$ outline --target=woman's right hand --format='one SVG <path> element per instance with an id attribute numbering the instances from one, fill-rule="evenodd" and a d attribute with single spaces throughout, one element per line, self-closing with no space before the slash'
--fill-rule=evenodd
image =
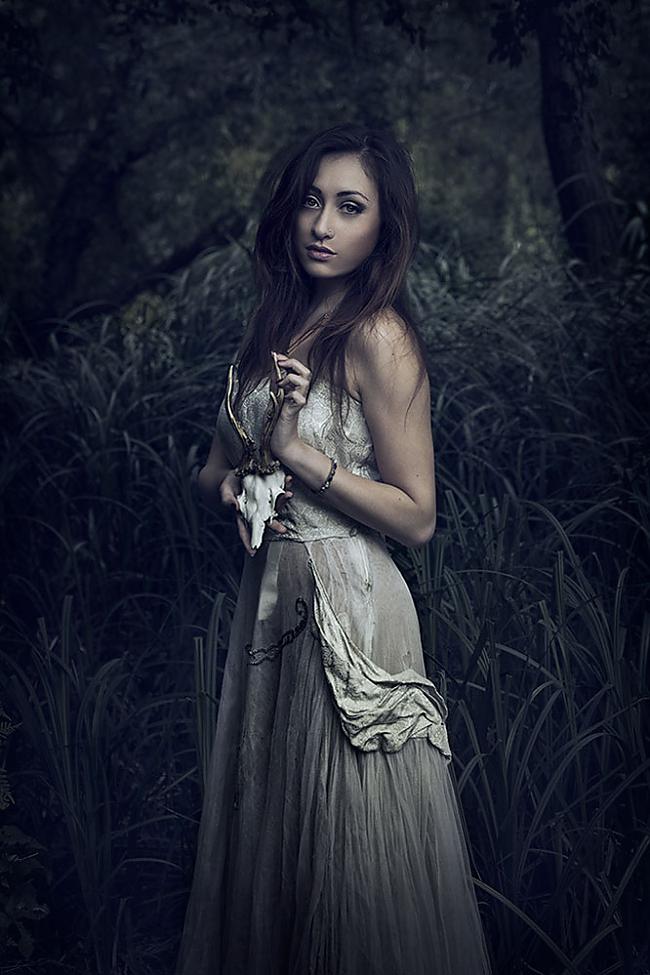
<path id="1" fill-rule="evenodd" d="M 242 492 L 241 479 L 232 468 L 222 480 L 219 489 L 221 500 L 223 504 L 234 508 L 239 536 L 247 552 L 251 557 L 255 555 L 255 551 L 251 545 L 251 538 L 248 524 L 240 510 L 237 496 Z M 278 514 L 294 493 L 290 490 L 292 483 L 292 474 L 287 474 L 285 478 L 284 491 L 279 497 L 276 503 L 276 510 Z M 270 523 L 270 528 L 280 534 L 287 532 L 286 527 L 279 519 L 273 519 Z"/>
<path id="2" fill-rule="evenodd" d="M 240 538 L 247 552 L 252 557 L 256 553 L 251 544 L 250 532 L 248 526 L 239 508 L 237 497 L 241 492 L 241 478 L 236 474 L 235 470 L 230 470 L 223 479 L 219 488 L 220 497 L 223 504 L 234 508 L 237 527 Z"/>

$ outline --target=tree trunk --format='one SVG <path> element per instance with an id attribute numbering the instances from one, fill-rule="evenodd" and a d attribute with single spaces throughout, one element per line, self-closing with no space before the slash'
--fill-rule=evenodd
<path id="1" fill-rule="evenodd" d="M 619 232 L 617 215 L 601 170 L 591 121 L 585 107 L 584 98 L 570 67 L 562 57 L 560 45 L 561 21 L 551 5 L 541 5 L 537 29 L 540 57 L 542 97 L 542 125 L 551 173 L 555 185 L 565 233 L 571 251 L 593 271 L 599 271 L 609 262 L 618 249 Z"/>

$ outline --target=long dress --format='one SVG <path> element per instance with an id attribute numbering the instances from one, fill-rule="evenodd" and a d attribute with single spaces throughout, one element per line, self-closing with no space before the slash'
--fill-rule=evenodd
<path id="1" fill-rule="evenodd" d="M 452 778 L 444 699 L 426 675 L 417 614 L 408 587 L 390 555 L 382 535 L 345 516 L 297 481 L 282 515 L 290 531 L 282 536 L 267 530 L 261 549 L 246 561 L 233 620 L 199 830 L 195 868 L 176 970 L 177 975 L 489 975 L 490 967 Z M 297 427 L 301 438 L 333 457 L 353 474 L 380 480 L 361 404 L 347 395 L 342 426 L 331 406 L 328 382 L 324 378 L 313 383 Z M 268 381 L 246 396 L 239 419 L 258 443 L 268 396 Z M 216 425 L 229 457 L 236 464 L 241 449 L 222 404 Z"/>

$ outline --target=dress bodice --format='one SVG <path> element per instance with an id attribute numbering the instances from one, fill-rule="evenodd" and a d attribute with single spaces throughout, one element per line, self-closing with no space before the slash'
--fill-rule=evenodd
<path id="1" fill-rule="evenodd" d="M 360 403 L 344 391 L 342 407 L 342 423 L 330 400 L 330 385 L 325 377 L 319 377 L 311 385 L 307 401 L 298 418 L 298 432 L 301 439 L 335 459 L 340 466 L 360 476 L 375 480 L 381 480 L 376 464 L 372 440 Z M 371 530 L 326 504 L 326 498 L 315 493 L 294 477 L 293 496 L 283 509 L 282 519 L 289 530 L 285 536 L 269 532 L 269 540 L 298 540 L 311 541 L 322 538 L 347 536 Z M 250 437 L 259 445 L 264 415 L 269 402 L 269 379 L 261 383 L 244 398 L 239 408 L 239 420 Z M 241 457 L 241 444 L 228 418 L 224 399 L 219 410 L 217 428 L 230 462 L 235 466 Z"/>

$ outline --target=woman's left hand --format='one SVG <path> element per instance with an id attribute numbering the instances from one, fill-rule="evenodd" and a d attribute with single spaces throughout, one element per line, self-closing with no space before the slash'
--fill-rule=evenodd
<path id="1" fill-rule="evenodd" d="M 311 372 L 307 366 L 298 359 L 289 357 L 283 354 L 276 353 L 276 362 L 285 375 L 278 383 L 285 393 L 282 409 L 279 416 L 270 441 L 271 453 L 282 462 L 291 450 L 300 440 L 298 433 L 298 415 L 307 402 L 311 379 Z"/>

